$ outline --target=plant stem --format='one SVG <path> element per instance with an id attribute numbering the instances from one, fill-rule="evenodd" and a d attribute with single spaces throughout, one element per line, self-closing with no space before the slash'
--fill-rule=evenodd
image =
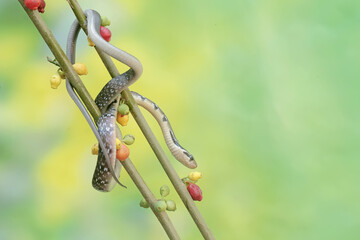
<path id="1" fill-rule="evenodd" d="M 205 239 L 215 239 L 212 233 L 188 192 L 185 185 L 180 178 L 164 152 L 152 131 L 138 107 L 129 89 L 125 89 L 122 93 L 122 95 L 126 100 L 132 114 L 155 154 L 166 173 L 173 185 L 193 219 L 201 233 Z M 87 33 L 86 24 L 86 17 L 77 1 L 78 0 L 67 0 L 85 33 Z M 109 56 L 96 49 L 109 72 L 112 77 L 118 76 L 119 72 L 112 61 Z"/>
<path id="2" fill-rule="evenodd" d="M 38 12 L 30 10 L 24 5 L 24 0 L 18 0 L 36 27 L 55 57 L 71 84 L 75 89 L 81 99 L 96 122 L 101 115 L 100 111 L 87 90 L 67 57 L 63 51 L 50 30 Z M 122 164 L 147 202 L 163 227 L 170 239 L 180 239 L 173 225 L 166 212 L 158 212 L 153 208 L 153 204 L 157 201 L 155 197 L 146 184 L 134 166 L 129 158 L 122 163 Z"/>

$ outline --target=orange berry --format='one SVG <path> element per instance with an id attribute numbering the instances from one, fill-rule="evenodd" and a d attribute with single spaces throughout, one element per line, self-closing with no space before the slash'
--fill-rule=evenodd
<path id="1" fill-rule="evenodd" d="M 128 148 L 125 144 L 122 144 L 118 150 L 116 152 L 116 158 L 121 161 L 122 161 L 126 160 L 129 156 L 130 152 Z"/>
<path id="2" fill-rule="evenodd" d="M 129 115 L 125 115 L 117 114 L 117 122 L 122 126 L 127 126 L 128 120 L 129 122 Z"/>

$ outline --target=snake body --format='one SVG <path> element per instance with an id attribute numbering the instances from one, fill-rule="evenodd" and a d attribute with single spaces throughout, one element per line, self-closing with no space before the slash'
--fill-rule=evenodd
<path id="1" fill-rule="evenodd" d="M 97 48 L 125 64 L 131 68 L 128 71 L 112 79 L 107 83 L 96 97 L 95 102 L 99 108 L 102 114 L 97 123 L 98 127 L 97 129 L 90 115 L 77 95 L 68 80 L 66 81 L 67 91 L 84 116 L 95 135 L 100 145 L 97 163 L 93 177 L 92 184 L 95 189 L 105 192 L 111 191 L 117 183 L 123 186 L 118 179 L 120 175 L 121 165 L 119 161 L 116 161 L 116 138 L 122 139 L 121 133 L 116 124 L 116 118 L 117 110 L 120 100 L 120 93 L 138 79 L 142 73 L 142 66 L 138 59 L 105 41 L 100 34 L 101 17 L 95 10 L 86 10 L 88 35 L 95 44 Z M 171 152 L 175 158 L 189 168 L 196 168 L 196 162 L 190 153 L 180 146 L 165 115 L 157 105 L 148 99 L 132 91 L 132 94 L 138 104 L 148 110 L 156 119 L 160 125 L 167 144 Z M 79 22 L 75 20 L 69 32 L 67 46 L 67 55 L 73 65 L 75 62 L 76 41 L 80 28 Z"/>
<path id="2" fill-rule="evenodd" d="M 153 102 L 149 99 L 137 93 L 132 91 L 132 95 L 138 105 L 144 108 L 152 114 L 157 121 L 160 126 L 166 143 L 173 156 L 180 162 L 187 167 L 192 169 L 197 167 L 197 164 L 192 155 L 185 149 L 181 146 L 176 138 L 169 121 L 167 117 L 157 104 Z"/>

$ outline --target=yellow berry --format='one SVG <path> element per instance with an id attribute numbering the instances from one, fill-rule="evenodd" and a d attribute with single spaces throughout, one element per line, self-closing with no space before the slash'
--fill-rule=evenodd
<path id="1" fill-rule="evenodd" d="M 75 70 L 78 74 L 79 75 L 87 75 L 88 73 L 87 66 L 86 68 L 85 64 L 81 63 L 77 63 L 73 64 L 73 66 Z"/>
<path id="2" fill-rule="evenodd" d="M 92 47 L 95 46 L 95 45 L 92 40 L 88 37 L 87 37 L 89 45 L 90 46 Z"/>
<path id="3" fill-rule="evenodd" d="M 121 142 L 117 137 L 116 139 L 116 149 L 120 149 L 122 143 Z"/>
<path id="4" fill-rule="evenodd" d="M 195 181 L 199 180 L 202 176 L 201 172 L 190 172 L 189 176 L 188 176 L 191 181 Z"/>
<path id="5" fill-rule="evenodd" d="M 93 155 L 98 155 L 99 147 L 98 143 L 97 143 L 93 145 L 91 149 Z"/>
<path id="6" fill-rule="evenodd" d="M 125 115 L 117 114 L 117 122 L 122 126 L 127 126 L 128 120 L 129 122 L 129 115 Z"/>
<path id="7" fill-rule="evenodd" d="M 58 74 L 54 74 L 51 78 L 50 80 L 51 88 L 56 89 L 57 89 L 61 82 L 61 78 Z"/>

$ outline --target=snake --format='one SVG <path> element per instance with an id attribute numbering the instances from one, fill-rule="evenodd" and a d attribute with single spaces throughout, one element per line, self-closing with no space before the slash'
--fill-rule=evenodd
<path id="1" fill-rule="evenodd" d="M 122 139 L 121 132 L 116 124 L 117 109 L 119 105 L 122 91 L 137 81 L 143 72 L 142 65 L 138 59 L 130 54 L 118 48 L 104 40 L 100 34 L 101 18 L 99 13 L 94 10 L 88 9 L 84 13 L 87 19 L 86 24 L 89 37 L 98 49 L 128 66 L 129 70 L 113 78 L 106 83 L 95 99 L 96 104 L 100 110 L 101 114 L 97 122 L 97 126 L 84 105 L 76 93 L 68 78 L 66 78 L 66 88 L 68 93 L 83 115 L 99 143 L 99 150 L 97 162 L 92 181 L 92 186 L 97 190 L 103 192 L 110 192 L 116 184 L 126 187 L 119 181 L 121 166 L 120 161 L 116 161 L 116 138 Z M 187 167 L 192 169 L 198 166 L 193 156 L 184 148 L 179 143 L 176 137 L 168 119 L 158 105 L 147 98 L 133 91 L 131 93 L 136 103 L 148 111 L 157 121 L 161 129 L 167 145 L 173 156 L 181 163 Z M 71 26 L 67 40 L 66 54 L 72 64 L 75 63 L 76 44 L 78 35 L 81 27 L 77 19 Z"/>

